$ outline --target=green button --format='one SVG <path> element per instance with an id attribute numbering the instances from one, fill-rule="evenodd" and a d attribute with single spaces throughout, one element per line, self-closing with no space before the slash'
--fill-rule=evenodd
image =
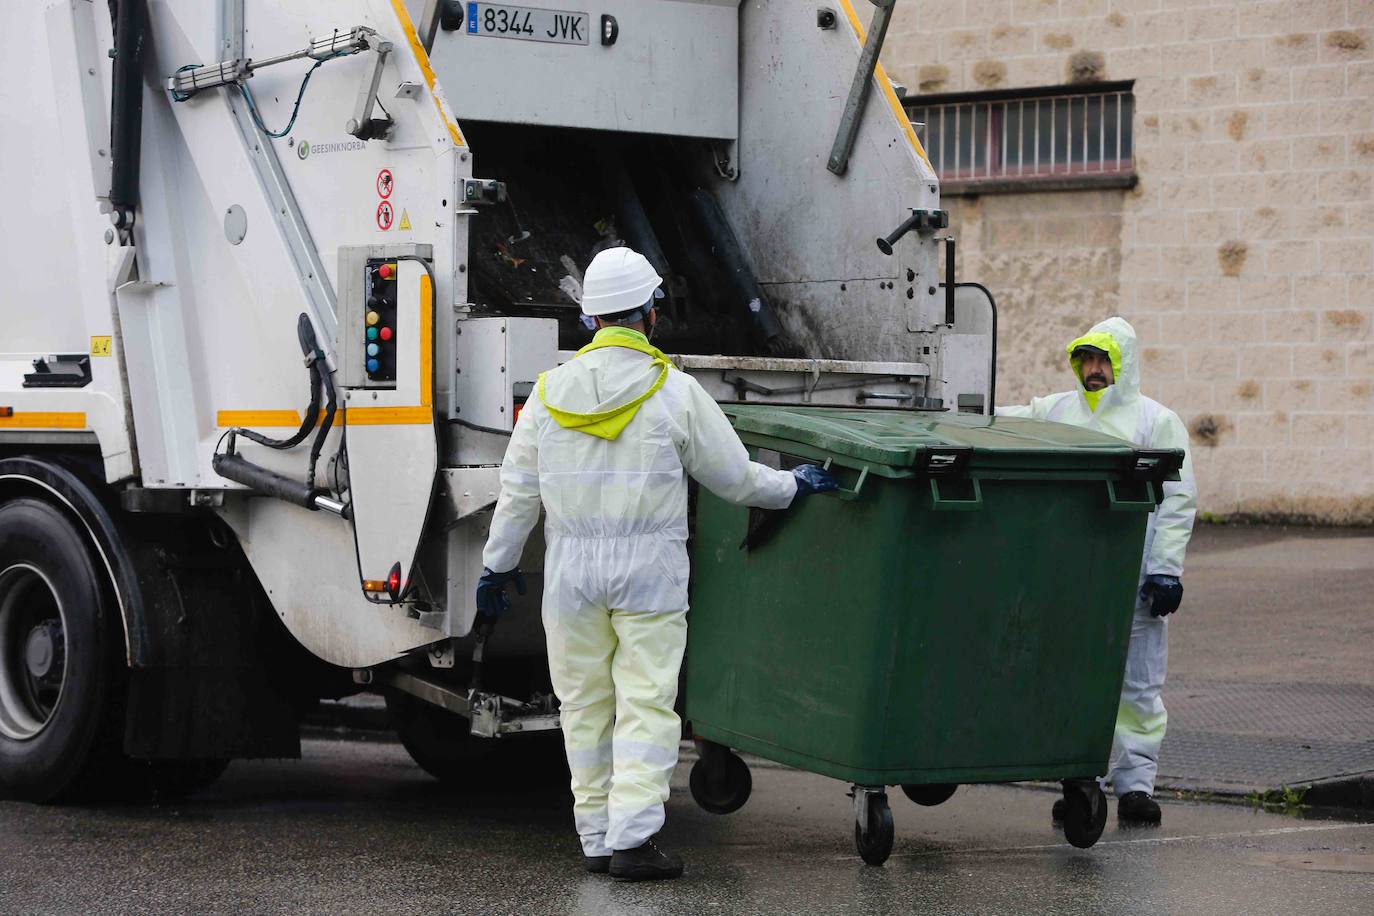
<path id="1" fill-rule="evenodd" d="M 367 340 L 372 341 L 377 339 L 379 333 L 377 327 L 369 327 L 366 331 Z"/>

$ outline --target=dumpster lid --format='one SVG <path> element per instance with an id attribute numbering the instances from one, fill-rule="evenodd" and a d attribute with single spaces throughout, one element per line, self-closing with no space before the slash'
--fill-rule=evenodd
<path id="1" fill-rule="evenodd" d="M 899 468 L 927 468 L 934 453 L 961 454 L 960 463 L 972 467 L 1008 466 L 1025 468 L 1116 469 L 1132 467 L 1139 450 L 1128 442 L 1103 433 L 1059 423 L 1021 418 L 879 409 L 824 408 L 754 404 L 722 404 L 722 408 L 746 441 L 766 437 L 776 444 L 795 443 L 835 457 Z"/>

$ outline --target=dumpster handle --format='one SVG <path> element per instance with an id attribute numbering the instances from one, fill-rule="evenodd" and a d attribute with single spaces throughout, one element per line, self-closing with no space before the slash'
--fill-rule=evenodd
<path id="1" fill-rule="evenodd" d="M 1150 480 L 1144 481 L 1146 489 L 1146 498 L 1142 500 L 1136 500 L 1122 499 L 1118 497 L 1115 481 L 1110 478 L 1106 480 L 1110 507 L 1111 511 L 1154 511 L 1157 505 L 1154 482 Z"/>
<path id="2" fill-rule="evenodd" d="M 848 490 L 843 488 L 839 488 L 833 492 L 837 498 L 848 501 L 853 501 L 859 498 L 860 494 L 869 474 L 868 466 L 864 466 L 860 471 L 858 478 L 852 490 Z M 832 458 L 827 458 L 822 466 L 824 470 L 830 471 L 832 463 Z"/>
<path id="3" fill-rule="evenodd" d="M 932 477 L 929 481 L 932 500 L 932 509 L 936 511 L 977 511 L 981 509 L 983 504 L 980 481 L 978 478 L 969 478 L 973 491 L 973 496 L 969 499 L 953 499 L 942 497 L 940 490 L 940 482 L 938 478 Z"/>

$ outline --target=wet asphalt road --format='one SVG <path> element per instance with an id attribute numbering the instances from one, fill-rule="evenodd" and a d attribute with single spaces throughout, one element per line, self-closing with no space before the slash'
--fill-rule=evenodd
<path id="1" fill-rule="evenodd" d="M 720 818 L 699 810 L 686 792 L 687 766 L 679 767 L 663 840 L 687 858 L 688 874 L 677 883 L 628 885 L 584 873 L 561 791 L 445 790 L 417 769 L 398 744 L 308 740 L 301 762 L 236 762 L 218 784 L 186 802 L 161 805 L 53 809 L 0 801 L 0 912 L 169 912 L 625 914 L 776 913 L 1064 913 L 1159 914 L 1374 913 L 1374 822 L 1303 820 L 1232 805 L 1174 802 L 1165 804 L 1165 827 L 1153 830 L 1118 830 L 1113 817 L 1101 842 L 1089 851 L 1073 850 L 1049 825 L 1050 792 L 1031 787 L 964 788 L 942 808 L 920 809 L 898 794 L 891 800 L 898 834 L 894 854 L 884 868 L 865 867 L 852 849 L 852 805 L 837 781 L 769 766 L 754 767 L 754 796 L 741 812 Z"/>

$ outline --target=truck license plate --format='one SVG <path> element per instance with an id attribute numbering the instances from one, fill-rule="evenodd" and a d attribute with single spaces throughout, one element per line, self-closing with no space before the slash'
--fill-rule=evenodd
<path id="1" fill-rule="evenodd" d="M 480 2 L 469 2 L 467 10 L 467 32 L 472 35 L 569 44 L 589 45 L 589 17 L 588 13 L 540 9 Z"/>

